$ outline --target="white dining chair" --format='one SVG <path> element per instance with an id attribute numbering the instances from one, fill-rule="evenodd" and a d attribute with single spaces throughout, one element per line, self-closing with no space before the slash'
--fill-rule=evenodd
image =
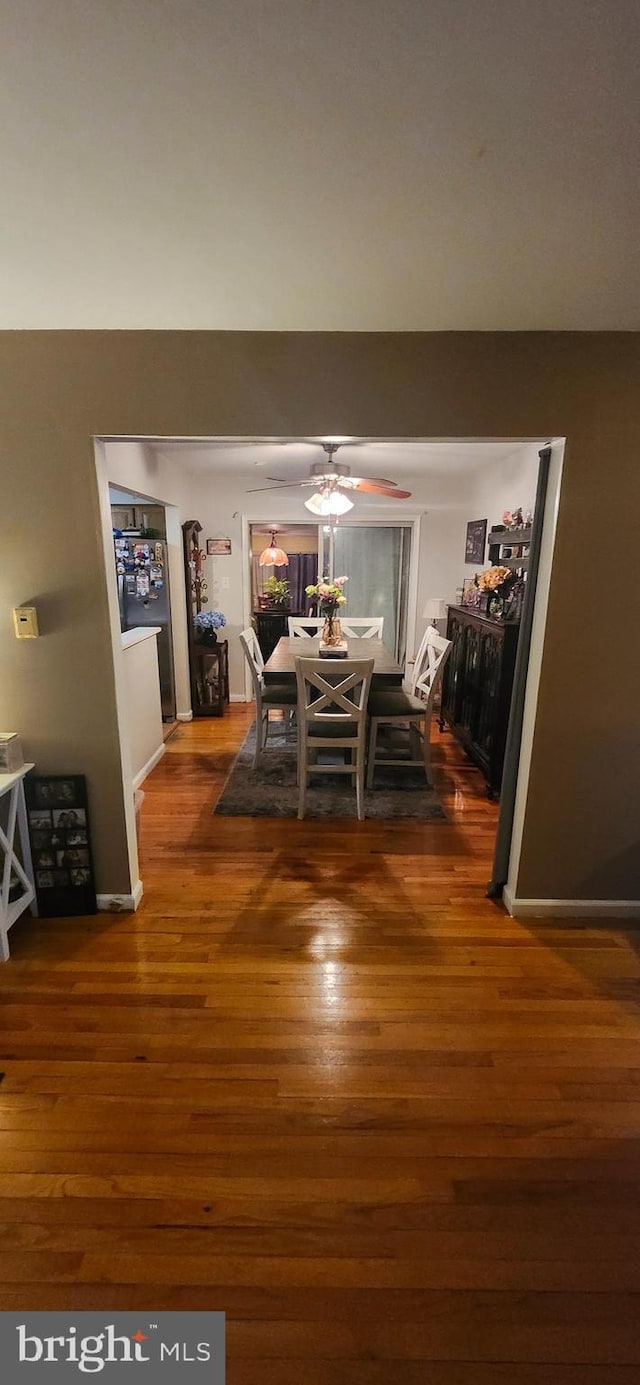
<path id="1" fill-rule="evenodd" d="M 288 616 L 288 634 L 289 638 L 312 638 L 318 636 L 324 625 L 324 617 L 296 617 Z"/>
<path id="2" fill-rule="evenodd" d="M 364 792 L 367 710 L 374 660 L 342 660 L 312 659 L 297 657 L 295 661 L 297 685 L 299 820 L 305 817 L 307 790 L 310 774 L 344 774 L 355 780 L 357 818 L 364 819 Z M 345 752 L 345 763 L 318 764 L 318 753 L 323 750 L 338 748 Z"/>
<path id="3" fill-rule="evenodd" d="M 430 730 L 435 694 L 453 643 L 430 626 L 426 633 L 421 660 L 415 663 L 410 693 L 403 688 L 384 688 L 373 690 L 369 699 L 370 726 L 368 756 L 367 787 L 373 787 L 376 765 L 394 766 L 423 765 L 428 786 L 432 784 L 430 757 Z M 393 752 L 378 756 L 378 735 L 381 727 L 393 729 L 407 727 L 409 732 L 409 757 L 393 758 Z"/>
<path id="4" fill-rule="evenodd" d="M 411 693 L 413 686 L 413 679 L 415 670 L 420 668 L 424 659 L 426 649 L 429 636 L 429 631 L 436 627 L 427 626 L 419 645 L 418 650 L 415 656 L 411 658 L 407 658 L 405 666 L 405 674 L 402 685 L 405 691 Z"/>
<path id="5" fill-rule="evenodd" d="M 269 730 L 269 712 L 276 709 L 284 714 L 285 730 L 291 722 L 295 713 L 297 699 L 296 688 L 283 685 L 265 685 L 263 675 L 264 661 L 256 633 L 251 626 L 240 633 L 240 640 L 251 673 L 256 709 L 255 731 L 256 743 L 253 764 L 253 768 L 257 768 L 261 756 L 266 746 Z"/>
<path id="6" fill-rule="evenodd" d="M 338 612 L 342 633 L 348 637 L 357 638 L 375 638 L 383 640 L 384 617 L 346 617 Z M 324 617 L 290 617 L 288 619 L 288 633 L 290 638 L 309 638 L 318 634 L 324 626 Z"/>
<path id="7" fill-rule="evenodd" d="M 383 639 L 384 617 L 344 617 L 340 615 L 339 617 L 343 635 L 359 638 L 370 638 Z"/>

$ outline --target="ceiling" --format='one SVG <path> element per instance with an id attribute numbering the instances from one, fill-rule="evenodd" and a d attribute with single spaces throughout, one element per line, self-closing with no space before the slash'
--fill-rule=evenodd
<path id="1" fill-rule="evenodd" d="M 526 443 L 511 441 L 463 442 L 383 442 L 372 440 L 353 440 L 340 445 L 336 460 L 349 466 L 353 475 L 388 477 L 399 484 L 439 477 L 448 479 L 467 476 L 503 460 L 527 447 Z M 246 481 L 246 488 L 269 487 L 271 476 L 291 483 L 308 479 L 312 464 L 326 459 L 319 440 L 250 442 L 200 440 L 166 440 L 147 444 L 160 455 L 174 458 L 178 466 L 193 474 Z"/>
<path id="2" fill-rule="evenodd" d="M 258 330 L 630 329 L 640 327 L 638 127 L 640 8 L 636 0 L 377 0 L 125 0 L 105 5 L 78 0 L 0 0 L 0 40 L 4 53 L 0 130 L 4 253 L 0 262 L 0 327 L 204 328 Z"/>

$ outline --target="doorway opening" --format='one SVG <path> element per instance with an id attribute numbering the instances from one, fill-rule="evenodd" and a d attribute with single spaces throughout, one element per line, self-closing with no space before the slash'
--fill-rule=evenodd
<path id="1" fill-rule="evenodd" d="M 410 666 L 429 624 L 453 644 L 453 623 L 496 622 L 493 641 L 468 637 L 464 659 L 450 659 L 451 677 L 443 683 L 433 734 L 437 767 L 439 746 L 453 745 L 462 776 L 450 798 L 455 816 L 466 782 L 493 796 L 493 828 L 505 817 L 506 798 L 500 775 L 511 734 L 510 830 L 507 854 L 507 900 L 512 902 L 519 854 L 562 462 L 563 440 L 551 440 L 548 495 L 536 520 L 541 528 L 536 599 L 530 626 L 518 728 L 509 732 L 509 692 L 505 693 L 503 662 L 512 678 L 518 640 L 508 628 L 520 620 L 533 527 L 525 522 L 535 503 L 542 440 L 486 440 L 352 439 L 358 474 L 391 477 L 406 489 L 407 499 L 389 505 L 387 495 L 356 495 L 356 511 L 334 523 L 306 524 L 300 487 L 319 446 L 319 439 L 104 439 L 102 448 L 134 449 L 138 494 L 152 494 L 151 484 L 141 485 L 141 473 L 154 477 L 154 494 L 172 499 L 177 524 L 197 515 L 201 524 L 211 606 L 224 613 L 229 651 L 231 703 L 248 703 L 251 694 L 238 635 L 267 616 L 265 571 L 259 572 L 259 554 L 275 528 L 279 545 L 304 548 L 316 567 L 312 580 L 328 566 L 331 543 L 335 574 L 341 568 L 349 578 L 349 616 L 363 603 L 368 618 L 379 601 L 387 652 L 403 669 Z M 500 566 L 513 575 L 501 595 L 521 598 L 506 610 L 488 609 L 481 574 Z M 467 544 L 483 528 L 481 551 Z M 257 490 L 271 491 L 268 502 L 252 499 Z M 266 574 L 284 582 L 288 577 L 271 567 Z M 445 778 L 452 758 L 440 756 Z M 500 635 L 507 654 L 496 655 Z M 498 710 L 502 721 L 498 729 L 491 721 Z M 285 606 L 275 613 L 284 621 Z M 255 486 L 260 479 L 276 484 Z"/>

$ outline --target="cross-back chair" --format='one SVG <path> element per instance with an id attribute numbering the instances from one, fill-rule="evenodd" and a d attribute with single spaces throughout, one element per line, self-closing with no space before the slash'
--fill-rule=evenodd
<path id="1" fill-rule="evenodd" d="M 298 819 L 305 816 L 307 790 L 310 774 L 345 774 L 355 781 L 357 818 L 364 819 L 364 791 L 367 705 L 370 691 L 374 660 L 312 659 L 297 657 L 295 661 L 298 699 L 298 774 L 299 796 Z M 317 756 L 321 750 L 338 748 L 345 752 L 345 764 L 319 764 Z"/>
<path id="2" fill-rule="evenodd" d="M 291 721 L 296 705 L 296 689 L 283 685 L 273 685 L 265 686 L 263 674 L 264 660 L 255 631 L 251 626 L 240 633 L 240 640 L 251 674 L 254 696 L 256 704 L 256 721 L 255 725 L 256 739 L 253 767 L 257 767 L 262 753 L 266 746 L 269 729 L 269 711 L 274 710 L 282 711 L 286 724 Z"/>
<path id="3" fill-rule="evenodd" d="M 435 694 L 453 643 L 439 634 L 435 627 L 429 626 L 421 646 L 421 657 L 416 659 L 409 692 L 404 688 L 383 688 L 372 692 L 369 701 L 370 726 L 368 758 L 367 787 L 373 786 L 376 765 L 396 766 L 423 765 L 428 786 L 432 784 L 430 757 L 430 730 Z M 407 726 L 409 733 L 409 756 L 394 758 L 393 753 L 378 755 L 378 736 L 381 727 L 395 729 Z"/>

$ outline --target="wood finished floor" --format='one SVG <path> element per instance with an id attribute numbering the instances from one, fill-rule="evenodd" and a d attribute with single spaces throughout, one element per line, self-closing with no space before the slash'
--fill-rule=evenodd
<path id="1" fill-rule="evenodd" d="M 617 927 L 516 924 L 485 899 L 496 815 L 479 778 L 448 737 L 435 735 L 438 782 L 449 817 L 447 824 L 213 819 L 211 809 L 249 720 L 248 709 L 233 706 L 225 720 L 181 726 L 145 787 L 142 827 L 143 905 L 136 916 L 18 923 L 12 931 L 12 961 L 0 969 L 0 1295 L 3 1308 L 225 1308 L 230 1385 L 638 1385 L 640 1363 L 640 967 L 636 934 Z"/>

